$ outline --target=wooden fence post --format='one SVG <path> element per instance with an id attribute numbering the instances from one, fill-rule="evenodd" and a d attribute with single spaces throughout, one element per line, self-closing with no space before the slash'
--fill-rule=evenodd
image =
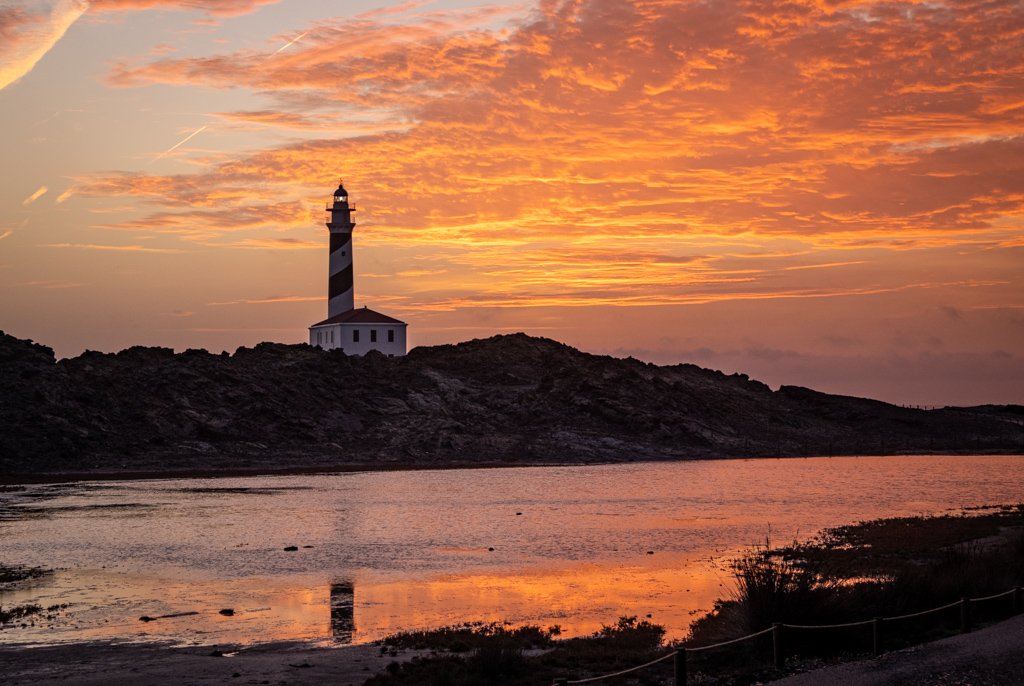
<path id="1" fill-rule="evenodd" d="M 971 602 L 969 598 L 963 597 L 960 602 L 961 616 L 961 633 L 969 633 L 971 629 L 970 602 Z"/>
<path id="2" fill-rule="evenodd" d="M 686 651 L 685 647 L 676 647 L 673 660 L 675 686 L 686 686 L 687 682 L 687 668 Z"/>
<path id="3" fill-rule="evenodd" d="M 1016 585 L 1013 589 L 1012 601 L 1013 615 L 1021 614 L 1023 609 L 1022 604 L 1022 587 Z"/>
<path id="4" fill-rule="evenodd" d="M 881 656 L 884 652 L 883 617 L 875 617 L 873 620 L 873 650 L 875 656 Z"/>
<path id="5" fill-rule="evenodd" d="M 775 667 L 780 670 L 784 668 L 784 650 L 782 630 L 784 625 L 778 622 L 774 622 L 772 627 L 773 649 Z"/>

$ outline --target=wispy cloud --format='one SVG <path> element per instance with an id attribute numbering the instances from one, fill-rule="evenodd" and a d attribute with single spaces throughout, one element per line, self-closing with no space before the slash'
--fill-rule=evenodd
<path id="1" fill-rule="evenodd" d="M 191 11 L 202 10 L 211 16 L 224 17 L 239 16 L 253 12 L 261 6 L 275 4 L 281 0 L 93 0 L 91 4 L 91 11 L 96 12 L 124 11 L 153 9 Z"/>
<path id="2" fill-rule="evenodd" d="M 251 13 L 263 5 L 275 4 L 280 0 L 92 0 L 57 0 L 53 2 L 34 2 L 15 0 L 0 5 L 0 90 L 16 82 L 31 71 L 79 18 L 87 13 L 118 12 L 159 8 L 165 10 L 204 11 L 210 16 L 227 17 Z M 169 51 L 174 51 L 168 46 L 158 46 Z"/>
<path id="3" fill-rule="evenodd" d="M 233 242 L 207 242 L 203 245 L 219 247 L 279 250 L 318 249 L 323 250 L 326 244 L 322 242 L 314 242 L 291 238 L 252 238 Z"/>
<path id="4" fill-rule="evenodd" d="M 248 304 L 259 304 L 280 303 L 310 301 L 318 301 L 326 299 L 323 295 L 318 296 L 275 296 L 259 299 L 245 299 L 222 302 L 215 302 L 205 303 L 209 306 L 218 306 Z"/>
<path id="5" fill-rule="evenodd" d="M 837 267 L 858 265 L 865 264 L 865 261 L 849 261 L 847 262 L 839 262 L 820 264 L 800 265 L 784 267 L 785 270 L 791 271 L 796 270 L 830 268 Z"/>
<path id="6" fill-rule="evenodd" d="M 26 206 L 36 201 L 40 197 L 48 191 L 48 189 L 46 186 L 42 186 L 31 195 L 23 200 L 22 204 Z"/>
<path id="7" fill-rule="evenodd" d="M 396 304 L 394 308 L 408 311 L 425 312 L 449 311 L 467 307 L 562 307 L 623 306 L 701 305 L 712 303 L 774 300 L 835 298 L 884 294 L 947 287 L 979 287 L 1001 285 L 996 283 L 939 283 L 923 282 L 891 287 L 822 288 L 739 290 L 712 291 L 696 289 L 674 293 L 660 292 L 651 293 L 649 289 L 638 287 L 629 292 L 619 289 L 598 290 L 590 293 L 565 289 L 557 291 L 534 289 L 521 292 L 488 293 L 442 298 L 428 302 Z"/>
<path id="8" fill-rule="evenodd" d="M 59 248 L 68 248 L 94 250 L 117 251 L 154 253 L 179 253 L 183 251 L 175 249 L 152 248 L 136 245 L 121 246 L 109 245 L 79 244 L 60 243 L 58 244 L 46 244 L 40 245 L 40 247 Z"/>
<path id="9" fill-rule="evenodd" d="M 335 113 L 301 113 L 277 110 L 259 110 L 212 113 L 216 116 L 234 125 L 254 125 L 260 127 L 271 127 L 304 131 L 317 131 L 348 135 L 380 133 L 392 131 L 397 123 L 390 117 L 353 116 L 341 118 Z"/>
<path id="10" fill-rule="evenodd" d="M 14 83 L 31 71 L 36 64 L 60 39 L 68 29 L 89 7 L 87 0 L 59 0 L 46 10 L 37 3 L 17 2 L 0 6 L 0 90 Z"/>
<path id="11" fill-rule="evenodd" d="M 22 282 L 14 285 L 31 286 L 37 286 L 48 289 L 78 288 L 86 284 L 77 282 L 69 282 L 53 280 L 36 280 L 34 281 Z"/>

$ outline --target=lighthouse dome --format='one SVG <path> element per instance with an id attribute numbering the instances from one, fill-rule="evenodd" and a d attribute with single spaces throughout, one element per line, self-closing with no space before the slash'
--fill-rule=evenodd
<path id="1" fill-rule="evenodd" d="M 344 188 L 341 182 L 338 187 L 333 194 L 335 202 L 347 202 L 348 197 L 348 193 Z"/>

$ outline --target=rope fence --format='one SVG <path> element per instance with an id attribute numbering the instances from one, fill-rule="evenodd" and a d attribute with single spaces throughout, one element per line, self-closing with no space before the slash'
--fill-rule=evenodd
<path id="1" fill-rule="evenodd" d="M 735 639 L 707 646 L 704 646 L 687 649 L 692 652 L 706 651 L 727 646 L 758 637 L 769 633 L 773 631 L 772 627 L 759 632 Z"/>
<path id="2" fill-rule="evenodd" d="M 915 613 L 888 618 L 885 618 L 890 621 L 901 620 L 916 618 L 940 612 L 961 605 L 962 601 L 956 601 L 956 602 L 936 608 Z"/>
<path id="3" fill-rule="evenodd" d="M 996 600 L 1010 596 L 1012 600 L 1011 614 L 1018 615 L 1024 612 L 1024 592 L 1019 585 L 1010 590 L 999 594 L 975 599 L 963 598 L 959 601 L 921 612 L 890 617 L 878 617 L 868 620 L 839 624 L 810 626 L 774 623 L 772 627 L 749 635 L 711 645 L 691 648 L 675 647 L 668 653 L 650 662 L 613 673 L 576 680 L 561 678 L 554 679 L 554 686 L 593 683 L 639 671 L 672 658 L 675 686 L 687 686 L 687 655 L 724 647 L 757 638 L 770 633 L 772 637 L 773 659 L 775 668 L 783 670 L 787 653 L 784 630 L 811 630 L 844 629 L 871 626 L 873 652 L 876 657 L 885 653 L 885 623 L 914 619 L 960 607 L 960 633 L 969 633 L 972 629 L 972 604 Z"/>
<path id="4" fill-rule="evenodd" d="M 578 680 L 565 680 L 563 683 L 556 679 L 556 683 L 575 684 L 582 684 L 600 681 L 614 677 L 623 675 L 635 672 L 666 660 L 674 655 L 674 653 L 669 653 L 650 662 L 632 668 L 609 674 Z"/>
<path id="5" fill-rule="evenodd" d="M 785 624 L 784 626 L 788 628 L 806 630 L 833 629 L 855 627 L 871 624 L 873 620 L 864 620 L 862 621 L 849 623 L 828 625 L 795 625 Z"/>

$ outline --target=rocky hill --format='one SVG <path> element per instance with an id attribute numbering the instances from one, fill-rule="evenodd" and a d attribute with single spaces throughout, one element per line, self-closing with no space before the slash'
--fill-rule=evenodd
<path id="1" fill-rule="evenodd" d="M 553 463 L 729 457 L 875 454 L 930 451 L 1021 451 L 1024 444 L 1024 408 L 1017 406 L 910 410 L 871 400 L 829 395 L 796 386 L 775 390 L 744 375 L 730 376 L 691 365 L 657 366 L 634 360 L 591 355 L 551 340 L 515 334 L 451 345 L 415 348 L 403 359 L 372 353 L 361 358 L 302 345 L 263 344 L 215 356 L 205 351 L 134 347 L 115 354 L 91 352 L 58 362 L 50 348 L 0 333 L 0 474 L 142 470 L 250 469 L 357 464 Z"/>

